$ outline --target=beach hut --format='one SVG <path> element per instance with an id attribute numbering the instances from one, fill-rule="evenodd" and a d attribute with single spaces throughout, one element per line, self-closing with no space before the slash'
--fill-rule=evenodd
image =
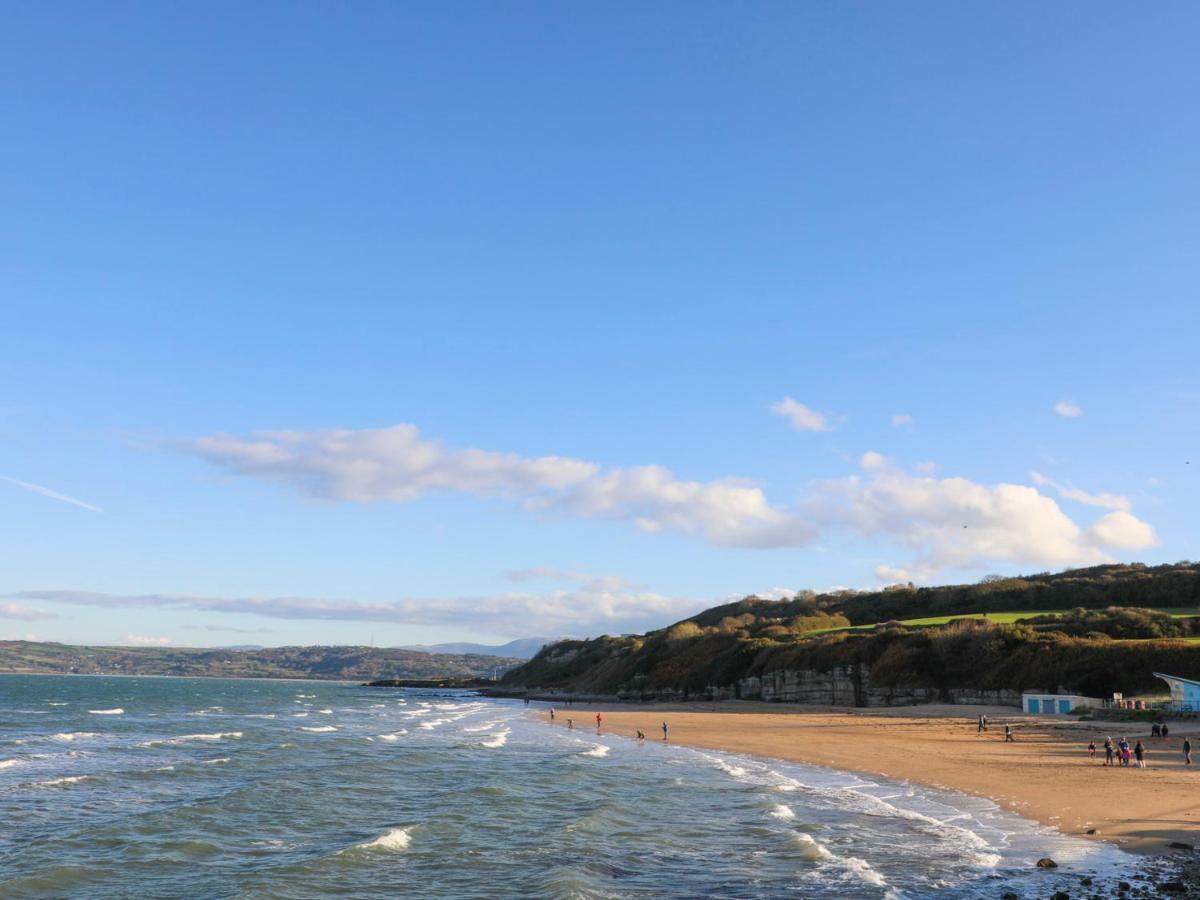
<path id="1" fill-rule="evenodd" d="M 1104 701 L 1080 695 L 1034 691 L 1025 691 L 1022 695 L 1022 708 L 1024 712 L 1032 714 L 1068 714 L 1080 708 L 1102 707 Z"/>
<path id="2" fill-rule="evenodd" d="M 1200 682 L 1193 680 L 1155 672 L 1154 676 L 1167 682 L 1170 688 L 1171 699 L 1169 708 L 1182 711 L 1200 711 Z"/>

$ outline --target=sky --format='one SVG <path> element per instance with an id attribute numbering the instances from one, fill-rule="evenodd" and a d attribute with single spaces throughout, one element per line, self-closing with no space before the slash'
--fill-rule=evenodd
<path id="1" fill-rule="evenodd" d="M 733 597 L 907 582 L 936 584 L 1118 561 L 1171 562 L 1198 556 L 1200 489 L 1200 278 L 1200 135 L 1196 5 L 872 3 L 121 3 L 6 4 L 0 28 L 0 638 L 161 645 L 399 644 L 630 632 L 661 626 Z"/>

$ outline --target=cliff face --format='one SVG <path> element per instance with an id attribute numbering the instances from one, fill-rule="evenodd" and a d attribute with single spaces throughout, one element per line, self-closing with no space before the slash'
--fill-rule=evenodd
<path id="1" fill-rule="evenodd" d="M 865 707 L 907 706 L 926 703 L 979 704 L 1020 706 L 1021 692 L 1014 690 L 977 690 L 962 688 L 941 689 L 925 687 L 874 687 L 870 684 L 869 669 L 866 665 L 833 668 L 829 673 L 810 670 L 778 670 L 761 675 L 742 678 L 727 686 L 708 686 L 700 694 L 668 688 L 620 690 L 616 695 L 622 699 L 639 701 L 750 700 L 826 706 Z"/>

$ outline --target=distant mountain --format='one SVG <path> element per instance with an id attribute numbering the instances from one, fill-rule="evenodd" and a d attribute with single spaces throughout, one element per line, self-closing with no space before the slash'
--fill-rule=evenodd
<path id="1" fill-rule="evenodd" d="M 524 662 L 525 658 L 478 654 L 433 653 L 399 649 L 352 646 L 301 646 L 252 649 L 153 647 L 80 646 L 44 642 L 0 641 L 0 672 L 201 676 L 224 677 L 280 677 L 358 680 L 492 677 Z"/>
<path id="2" fill-rule="evenodd" d="M 431 645 L 420 645 L 406 646 L 399 649 L 436 654 L 460 654 L 529 659 L 538 653 L 546 644 L 553 643 L 555 639 L 545 638 L 526 638 L 512 641 L 502 645 L 490 645 L 462 642 Z"/>

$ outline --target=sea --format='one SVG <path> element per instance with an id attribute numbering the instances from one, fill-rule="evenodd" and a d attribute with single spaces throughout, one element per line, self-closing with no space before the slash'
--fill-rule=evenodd
<path id="1" fill-rule="evenodd" d="M 469 692 L 371 688 L 349 683 L 269 680 L 0 675 L 0 898 L 299 898 L 350 897 L 493 898 L 760 897 L 855 898 L 1044 896 L 1091 876 L 1100 885 L 1130 868 L 1130 858 L 1112 847 L 1056 833 L 979 798 L 827 769 L 549 725 L 545 705 L 483 698 Z M 1059 869 L 1040 872 L 1034 863 L 1049 855 Z M 573 718 L 587 720 L 586 706 L 576 705 Z"/>

